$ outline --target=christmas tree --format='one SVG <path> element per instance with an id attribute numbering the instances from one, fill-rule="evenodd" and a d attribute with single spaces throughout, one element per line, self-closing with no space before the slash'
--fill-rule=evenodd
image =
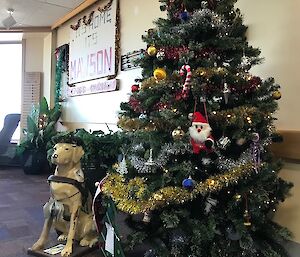
<path id="1" fill-rule="evenodd" d="M 148 246 L 140 256 L 151 257 L 197 257 L 231 257 L 236 256 L 263 257 L 288 256 L 281 243 L 290 237 L 290 233 L 284 228 L 272 221 L 272 215 L 280 201 L 283 201 L 292 185 L 277 177 L 282 164 L 270 152 L 269 147 L 276 135 L 273 115 L 278 107 L 277 101 L 280 97 L 279 85 L 271 78 L 264 80 L 250 73 L 251 67 L 261 63 L 260 50 L 249 45 L 245 35 L 247 28 L 243 23 L 243 18 L 239 10 L 234 7 L 236 0 L 161 0 L 161 11 L 167 12 L 167 18 L 155 20 L 155 28 L 149 29 L 142 38 L 147 44 L 147 48 L 140 62 L 142 68 L 142 79 L 137 79 L 128 102 L 122 103 L 119 124 L 127 141 L 122 150 L 123 154 L 118 165 L 114 167 L 105 180 L 102 187 L 103 192 L 113 200 L 118 210 L 127 214 L 127 224 L 130 228 L 130 235 L 122 239 L 125 249 L 138 247 L 140 243 Z"/>

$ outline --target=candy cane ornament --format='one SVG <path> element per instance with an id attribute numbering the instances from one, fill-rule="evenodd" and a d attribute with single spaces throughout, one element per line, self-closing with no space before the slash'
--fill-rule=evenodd
<path id="1" fill-rule="evenodd" d="M 186 72 L 186 76 L 184 86 L 183 84 L 182 94 L 183 98 L 187 98 L 188 96 L 189 91 L 190 87 L 192 74 L 191 69 L 192 68 L 188 65 L 183 65 L 180 70 L 180 75 L 183 76 L 185 75 L 185 71 Z"/>

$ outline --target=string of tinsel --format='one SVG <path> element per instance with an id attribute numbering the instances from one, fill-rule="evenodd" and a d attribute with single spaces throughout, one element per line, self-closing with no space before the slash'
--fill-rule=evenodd
<path id="1" fill-rule="evenodd" d="M 273 118 L 269 114 L 255 107 L 240 106 L 235 108 L 222 111 L 213 111 L 209 114 L 209 118 L 222 127 L 234 126 L 238 126 L 242 128 L 246 125 L 250 127 L 255 127 L 260 120 L 269 119 Z M 117 125 L 125 130 L 130 131 L 142 130 L 147 131 L 164 130 L 164 128 L 168 127 L 167 121 L 161 119 L 155 118 L 148 120 L 142 120 L 138 118 L 132 118 L 124 116 L 120 117 Z M 259 119 L 256 118 L 259 117 Z"/>
<path id="2" fill-rule="evenodd" d="M 259 121 L 270 118 L 272 117 L 267 113 L 255 107 L 240 106 L 232 109 L 228 109 L 223 111 L 213 111 L 209 117 L 210 117 L 210 119 L 218 123 L 221 127 L 234 126 L 238 126 L 242 128 L 246 125 L 250 127 L 255 127 Z"/>
<path id="3" fill-rule="evenodd" d="M 157 158 L 153 160 L 155 167 L 162 167 L 166 165 L 171 155 L 176 155 L 183 154 L 187 152 L 192 152 L 191 150 L 191 146 L 189 143 L 185 143 L 180 141 L 181 142 L 172 143 L 168 143 L 163 146 Z M 147 160 L 143 158 L 134 155 L 130 157 L 131 165 L 140 173 L 149 173 L 149 169 L 150 167 L 146 165 Z"/>
<path id="4" fill-rule="evenodd" d="M 92 11 L 89 15 L 89 17 L 87 21 L 86 18 L 86 14 L 83 18 L 79 18 L 76 24 L 75 25 L 71 24 L 70 27 L 70 28 L 74 30 L 78 30 L 79 26 L 80 28 L 81 22 L 82 20 L 85 25 L 89 25 L 91 23 L 94 13 L 94 11 Z M 100 13 L 103 12 L 104 12 L 110 8 L 112 4 L 113 0 L 111 0 L 103 7 L 98 7 L 98 9 L 97 9 Z"/>
<path id="5" fill-rule="evenodd" d="M 244 165 L 251 162 L 253 159 L 253 157 L 251 153 L 251 148 L 249 148 L 243 152 L 237 160 L 229 158 L 227 158 L 221 154 L 217 152 L 218 156 L 219 156 L 216 162 L 217 162 L 217 166 L 219 170 L 226 171 L 224 170 L 232 169 L 235 167 L 239 166 Z M 260 143 L 260 148 L 262 152 L 265 152 L 265 147 L 266 147 L 271 144 L 272 141 L 271 138 L 267 138 Z"/>
<path id="6" fill-rule="evenodd" d="M 61 96 L 61 86 L 62 80 L 63 66 L 62 65 L 64 56 L 61 51 L 61 49 L 58 49 L 58 59 L 56 63 L 55 80 L 55 105 L 59 104 L 59 103 Z"/>
<path id="7" fill-rule="evenodd" d="M 218 35 L 221 37 L 227 35 L 229 32 L 229 25 L 226 23 L 224 18 L 220 15 L 207 8 L 203 8 L 198 10 L 194 12 L 190 19 L 184 23 L 178 26 L 177 30 L 173 31 L 176 33 L 184 35 L 186 32 L 188 28 L 193 27 L 203 26 L 207 25 L 207 21 L 209 20 L 209 23 L 211 27 L 218 30 Z"/>
<path id="8" fill-rule="evenodd" d="M 253 165 L 252 162 L 240 166 L 222 174 L 213 176 L 201 182 L 195 183 L 194 189 L 190 191 L 181 187 L 171 187 L 171 186 L 163 188 L 155 192 L 147 199 L 144 197 L 147 191 L 147 185 L 144 178 L 140 177 L 136 177 L 127 181 L 123 176 L 116 173 L 109 174 L 105 180 L 102 189 L 104 194 L 111 197 L 116 204 L 117 208 L 122 211 L 131 214 L 136 214 L 143 213 L 171 204 L 182 204 L 188 201 L 195 199 L 199 194 L 204 195 L 213 192 L 217 192 L 233 184 L 238 183 L 238 179 L 250 177 L 253 171 Z M 261 164 L 262 167 L 265 164 Z"/>

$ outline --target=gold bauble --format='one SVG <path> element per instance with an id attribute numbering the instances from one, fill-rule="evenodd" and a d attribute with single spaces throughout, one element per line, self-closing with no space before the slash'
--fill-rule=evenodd
<path id="1" fill-rule="evenodd" d="M 174 140 L 180 140 L 185 136 L 185 132 L 180 128 L 182 127 L 179 127 L 175 129 L 172 131 L 172 136 Z"/>
<path id="2" fill-rule="evenodd" d="M 149 48 L 148 46 L 147 53 L 151 56 L 155 56 L 157 52 L 157 51 L 156 47 L 152 46 L 150 46 Z"/>
<path id="3" fill-rule="evenodd" d="M 153 74 L 155 79 L 158 81 L 163 80 L 165 79 L 167 75 L 165 69 L 163 68 L 159 68 L 155 69 Z"/>
<path id="4" fill-rule="evenodd" d="M 244 145 L 246 142 L 247 141 L 246 138 L 240 138 L 236 140 L 236 144 L 240 146 Z"/>
<path id="5" fill-rule="evenodd" d="M 180 128 L 182 127 L 179 127 L 175 129 L 172 131 L 172 136 L 174 140 L 180 140 L 185 136 L 185 132 Z"/>
<path id="6" fill-rule="evenodd" d="M 272 95 L 273 99 L 278 100 L 281 98 L 281 92 L 278 90 L 277 90 L 273 92 Z"/>
<path id="7" fill-rule="evenodd" d="M 234 197 L 235 200 L 237 201 L 241 201 L 241 197 L 243 197 L 239 194 L 235 194 Z"/>

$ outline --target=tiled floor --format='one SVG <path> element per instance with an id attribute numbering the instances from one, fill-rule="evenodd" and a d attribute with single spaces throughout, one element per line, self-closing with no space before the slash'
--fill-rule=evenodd
<path id="1" fill-rule="evenodd" d="M 44 221 L 42 207 L 49 197 L 49 188 L 46 180 L 49 175 L 25 175 L 21 169 L 14 168 L 10 169 L 0 168 L 0 257 L 23 257 L 27 256 L 27 250 L 37 239 L 42 228 L 43 222 Z M 86 257 L 100 257 L 102 256 L 99 251 L 94 252 L 94 253 L 86 255 Z M 56 234 L 53 230 L 50 236 L 50 241 L 54 242 Z"/>

